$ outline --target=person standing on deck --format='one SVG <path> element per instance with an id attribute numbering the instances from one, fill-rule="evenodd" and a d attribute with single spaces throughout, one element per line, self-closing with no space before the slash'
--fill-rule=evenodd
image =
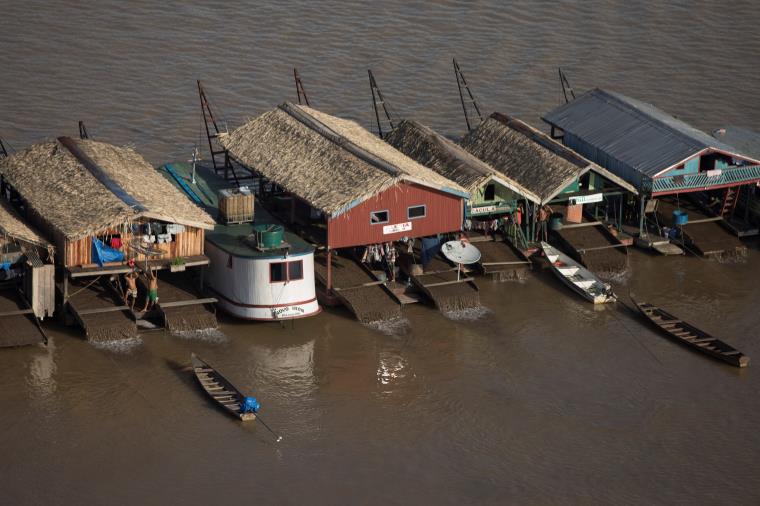
<path id="1" fill-rule="evenodd" d="M 149 308 L 153 309 L 158 301 L 158 292 L 157 271 L 155 274 L 149 267 L 147 273 L 149 284 L 149 288 L 143 312 L 147 311 Z"/>
<path id="2" fill-rule="evenodd" d="M 126 291 L 124 297 L 124 305 L 128 305 L 128 302 L 131 297 L 131 303 L 130 307 L 133 311 L 137 297 L 138 293 L 136 283 L 137 275 L 134 269 L 134 263 L 130 260 L 131 271 L 125 275 Z"/>

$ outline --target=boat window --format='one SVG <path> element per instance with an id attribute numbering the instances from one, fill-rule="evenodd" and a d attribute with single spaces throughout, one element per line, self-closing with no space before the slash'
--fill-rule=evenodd
<path id="1" fill-rule="evenodd" d="M 370 213 L 370 224 L 380 224 L 389 222 L 389 211 L 385 210 L 381 211 L 375 211 Z"/>
<path id="2" fill-rule="evenodd" d="M 491 183 L 486 186 L 484 190 L 484 197 L 483 197 L 485 201 L 491 201 L 495 199 L 495 184 Z"/>
<path id="3" fill-rule="evenodd" d="M 418 205 L 416 206 L 412 206 L 408 208 L 408 219 L 424 218 L 426 215 L 426 205 Z"/>
<path id="4" fill-rule="evenodd" d="M 287 262 L 276 262 L 270 264 L 270 282 L 283 282 L 287 281 Z"/>
<path id="5" fill-rule="evenodd" d="M 288 270 L 289 268 L 288 277 L 289 280 L 299 280 L 303 279 L 303 263 L 302 259 L 297 261 L 292 261 L 288 263 Z"/>

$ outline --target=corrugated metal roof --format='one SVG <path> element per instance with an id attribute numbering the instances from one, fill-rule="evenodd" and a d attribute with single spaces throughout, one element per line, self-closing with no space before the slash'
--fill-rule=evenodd
<path id="1" fill-rule="evenodd" d="M 670 115 L 650 104 L 639 101 L 623 95 L 596 88 L 587 92 L 576 99 L 555 109 L 543 117 L 544 121 L 577 137 L 633 169 L 651 177 L 707 148 L 712 148 L 728 152 L 733 155 L 742 156 L 736 149 Z"/>
<path id="2" fill-rule="evenodd" d="M 728 126 L 720 129 L 713 132 L 713 136 L 724 143 L 734 147 L 739 151 L 760 160 L 760 133 L 755 132 L 744 128 L 733 126 Z"/>

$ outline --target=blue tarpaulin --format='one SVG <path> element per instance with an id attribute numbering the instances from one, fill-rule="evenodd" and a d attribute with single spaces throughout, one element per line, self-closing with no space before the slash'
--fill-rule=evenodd
<path id="1" fill-rule="evenodd" d="M 124 260 L 124 253 L 118 250 L 105 245 L 100 239 L 93 238 L 92 243 L 92 260 L 100 266 L 102 267 L 105 262 L 116 262 Z"/>

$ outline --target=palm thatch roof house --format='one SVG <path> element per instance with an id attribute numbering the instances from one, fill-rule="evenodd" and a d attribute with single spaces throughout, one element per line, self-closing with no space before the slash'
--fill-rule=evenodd
<path id="1" fill-rule="evenodd" d="M 567 206 L 565 215 L 568 221 L 581 222 L 583 204 L 605 204 L 608 213 L 619 221 L 622 213 L 622 205 L 628 194 L 637 194 L 637 188 L 603 168 L 591 162 L 523 121 L 498 113 L 494 113 L 477 127 L 464 136 L 460 143 L 468 152 L 487 163 L 497 171 L 514 180 L 537 196 L 539 205 L 555 204 Z M 535 204 L 533 210 L 527 209 L 531 219 L 534 224 L 538 215 Z"/>
<path id="2" fill-rule="evenodd" d="M 404 119 L 394 129 L 385 136 L 385 141 L 403 153 L 448 179 L 462 186 L 471 196 L 467 204 L 467 216 L 477 219 L 482 218 L 488 219 L 513 212 L 516 208 L 518 199 L 524 199 L 533 202 L 540 202 L 540 197 L 507 175 L 494 169 L 487 163 L 474 156 L 457 144 L 417 121 Z"/>
<path id="3" fill-rule="evenodd" d="M 460 230 L 464 210 L 464 200 L 468 195 L 464 188 L 399 152 L 354 122 L 337 118 L 308 107 L 285 103 L 277 108 L 261 115 L 229 134 L 219 137 L 222 143 L 234 157 L 247 165 L 324 216 L 327 227 L 326 247 L 333 249 L 393 241 L 405 236 L 418 237 Z"/>
<path id="4" fill-rule="evenodd" d="M 0 161 L 0 171 L 4 185 L 10 186 L 10 193 L 29 221 L 38 227 L 56 247 L 58 263 L 74 274 L 99 274 L 107 260 L 108 254 L 98 259 L 99 251 L 119 250 L 123 258 L 113 263 L 124 264 L 128 258 L 142 260 L 147 257 L 167 265 L 180 256 L 199 266 L 209 261 L 203 256 L 203 231 L 213 229 L 214 221 L 206 212 L 185 198 L 181 192 L 158 174 L 152 166 L 134 150 L 101 142 L 60 137 L 56 140 L 37 144 Z"/>

